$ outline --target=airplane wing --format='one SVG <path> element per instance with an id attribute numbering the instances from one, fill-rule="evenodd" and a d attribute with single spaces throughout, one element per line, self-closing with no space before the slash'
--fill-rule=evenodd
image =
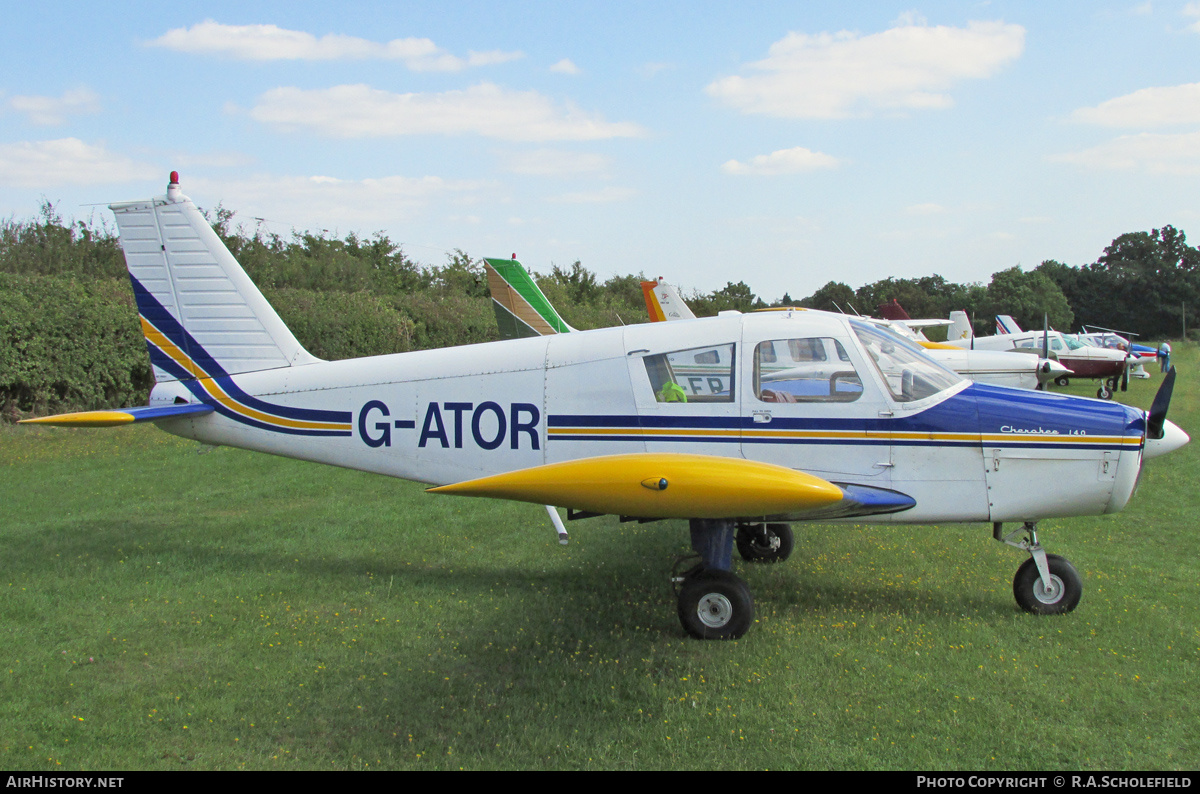
<path id="1" fill-rule="evenodd" d="M 529 274 L 517 260 L 485 259 L 485 270 L 501 336 L 507 339 L 538 336 L 568 332 L 575 330 L 561 318 Z"/>
<path id="2" fill-rule="evenodd" d="M 635 453 L 588 458 L 554 463 L 428 489 L 431 493 L 498 498 L 558 506 L 594 513 L 646 518 L 745 518 L 785 516 L 790 519 L 847 517 L 903 511 L 915 505 L 915 500 L 899 492 L 869 486 L 838 484 L 782 466 L 737 458 L 679 453 Z"/>
<path id="3" fill-rule="evenodd" d="M 78 412 L 21 420 L 20 424 L 42 424 L 54 426 L 77 427 L 109 427 L 142 422 L 209 414 L 215 410 L 214 406 L 203 404 L 183 404 L 179 405 L 153 406 Z"/>
<path id="4" fill-rule="evenodd" d="M 948 327 L 954 325 L 954 321 L 947 319 L 910 319 L 908 320 L 900 320 L 892 321 L 904 325 L 912 329 L 921 329 L 929 327 Z"/>

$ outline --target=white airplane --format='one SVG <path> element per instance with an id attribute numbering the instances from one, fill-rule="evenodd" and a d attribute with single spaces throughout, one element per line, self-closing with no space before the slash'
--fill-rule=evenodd
<path id="1" fill-rule="evenodd" d="M 814 312 L 725 313 L 693 322 L 653 323 L 331 362 L 318 361 L 301 347 L 189 199 L 183 196 L 174 173 L 164 197 L 112 205 L 155 375 L 149 406 L 30 419 L 50 425 L 103 426 L 149 421 L 179 436 L 424 482 L 433 493 L 503 498 L 568 508 L 572 515 L 610 514 L 641 519 L 687 519 L 698 565 L 676 577 L 679 619 L 692 637 L 740 638 L 753 623 L 754 603 L 747 584 L 732 572 L 734 547 L 748 560 L 776 561 L 791 547 L 790 521 L 911 523 L 976 522 L 991 524 L 993 537 L 1030 554 L 1014 578 L 1014 596 L 1023 610 L 1059 614 L 1075 609 L 1082 592 L 1081 578 L 1067 560 L 1047 553 L 1037 540 L 1040 518 L 1116 513 L 1129 501 L 1145 459 L 1183 446 L 1189 437 L 1166 418 L 1174 376 L 1167 377 L 1149 413 L 1115 403 L 971 383 L 888 331 L 850 317 Z M 792 343 L 840 346 L 847 356 L 819 393 L 803 387 L 794 403 L 763 399 L 765 351 Z M 691 351 L 718 351 L 728 390 L 662 402 L 675 376 L 673 361 Z"/>
<path id="2" fill-rule="evenodd" d="M 1088 345 L 1051 329 L 1036 331 L 1022 331 L 1013 318 L 1007 315 L 997 315 L 997 328 L 1005 331 L 989 337 L 972 337 L 970 324 L 964 312 L 952 312 L 951 319 L 955 320 L 949 344 L 965 349 L 1003 351 L 1018 351 L 1045 356 L 1050 353 L 1071 372 L 1055 376 L 1055 383 L 1061 386 L 1067 385 L 1071 376 L 1102 380 L 1097 395 L 1099 399 L 1111 399 L 1126 374 L 1130 355 L 1126 352 Z M 964 327 L 962 334 L 954 332 Z"/>
<path id="3" fill-rule="evenodd" d="M 863 321 L 888 329 L 925 349 L 927 354 L 943 365 L 968 378 L 979 382 L 1019 388 L 1040 389 L 1048 382 L 1071 374 L 1070 370 L 1056 361 L 1010 352 L 970 350 L 953 345 L 928 341 L 922 333 L 923 328 L 952 325 L 952 321 L 935 319 L 899 320 L 859 317 Z M 679 295 L 678 290 L 660 277 L 657 281 L 641 281 L 649 315 L 652 321 L 687 319 L 696 318 Z M 805 356 L 802 361 L 813 360 Z"/>

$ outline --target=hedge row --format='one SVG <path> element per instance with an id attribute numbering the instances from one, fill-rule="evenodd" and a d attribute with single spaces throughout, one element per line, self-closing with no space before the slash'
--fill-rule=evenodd
<path id="1" fill-rule="evenodd" d="M 7 422 L 24 416 L 145 404 L 153 379 L 128 279 L 81 280 L 71 277 L 0 273 L 0 413 Z M 489 298 L 450 295 L 440 298 L 425 294 L 380 296 L 367 292 L 322 292 L 289 288 L 264 290 L 264 294 L 299 340 L 315 356 L 330 360 L 486 341 L 496 338 L 497 332 Z"/>

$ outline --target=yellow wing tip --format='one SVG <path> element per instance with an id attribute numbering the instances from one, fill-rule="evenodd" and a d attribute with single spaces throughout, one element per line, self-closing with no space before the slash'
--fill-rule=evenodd
<path id="1" fill-rule="evenodd" d="M 131 423 L 135 421 L 133 414 L 122 411 L 109 411 L 91 411 L 71 413 L 20 420 L 18 424 L 39 424 L 53 426 L 76 427 L 105 427 L 116 426 Z"/>

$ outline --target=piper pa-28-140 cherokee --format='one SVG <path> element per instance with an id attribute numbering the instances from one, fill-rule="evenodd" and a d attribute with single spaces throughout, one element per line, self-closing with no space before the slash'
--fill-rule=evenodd
<path id="1" fill-rule="evenodd" d="M 639 519 L 687 519 L 698 564 L 676 577 L 679 617 L 687 633 L 700 638 L 740 638 L 753 622 L 753 602 L 747 583 L 731 572 L 734 547 L 749 561 L 775 561 L 787 556 L 793 541 L 787 522 L 809 520 L 893 523 L 988 522 L 995 538 L 1029 553 L 1013 580 L 1016 599 L 1027 612 L 1058 613 L 1073 610 L 1081 595 L 1081 578 L 1066 560 L 1044 552 L 1035 525 L 1041 518 L 1111 513 L 1122 509 L 1133 492 L 1143 460 L 1183 445 L 1189 437 L 1165 419 L 1173 377 L 1168 375 L 1149 414 L 1120 404 L 974 383 L 932 361 L 920 349 L 884 329 L 848 317 L 808 312 L 724 313 L 714 318 L 647 324 L 331 362 L 319 361 L 303 349 L 179 186 L 174 172 L 165 197 L 113 205 L 156 381 L 147 407 L 69 414 L 26 421 L 72 426 L 107 426 L 147 420 L 178 436 L 420 481 L 434 493 L 493 497 L 568 508 L 570 518 L 604 513 Z M 836 350 L 837 367 L 790 368 L 764 380 L 775 351 L 805 344 Z M 1003 533 L 1004 522 L 1018 522 L 1018 530 Z"/>

